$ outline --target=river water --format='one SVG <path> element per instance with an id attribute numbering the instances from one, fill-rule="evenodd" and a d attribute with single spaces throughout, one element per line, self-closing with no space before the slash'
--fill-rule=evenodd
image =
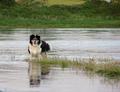
<path id="1" fill-rule="evenodd" d="M 4 30 L 4 32 L 1 28 L 0 33 L 0 92 L 89 92 L 120 92 L 120 82 L 117 80 L 113 80 L 101 77 L 97 75 L 86 74 L 86 73 L 79 70 L 75 69 L 68 68 L 62 69 L 59 67 L 51 67 L 46 69 L 48 70 L 44 73 L 41 72 L 45 69 L 39 65 L 34 63 L 26 62 L 26 61 L 29 57 L 27 50 L 27 48 L 29 41 L 29 35 L 34 34 L 38 34 L 40 35 L 42 40 L 44 40 L 50 44 L 51 50 L 52 51 L 48 52 L 48 57 L 58 57 L 71 59 L 75 59 L 88 58 L 92 57 L 97 58 L 105 58 L 114 59 L 119 61 L 120 59 L 120 29 L 22 29 Z"/>

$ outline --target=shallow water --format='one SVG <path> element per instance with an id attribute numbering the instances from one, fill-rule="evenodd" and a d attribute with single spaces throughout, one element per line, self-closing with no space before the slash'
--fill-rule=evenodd
<path id="1" fill-rule="evenodd" d="M 36 34 L 40 34 L 42 39 L 46 41 L 50 44 L 52 50 L 48 53 L 48 57 L 60 57 L 72 59 L 75 58 L 87 58 L 91 57 L 100 58 L 110 58 L 120 60 L 120 29 L 15 29 L 9 31 L 5 30 L 5 31 L 0 30 L 0 91 L 7 92 L 74 92 L 89 92 L 119 92 L 120 90 L 120 82 L 117 80 L 109 80 L 100 76 L 87 74 L 81 71 L 74 69 L 69 68 L 65 68 L 64 70 L 58 67 L 51 67 L 44 73 L 42 72 L 44 68 L 33 63 L 26 62 L 26 59 L 28 59 L 29 55 L 28 56 L 27 48 L 29 40 L 29 35 L 33 33 Z M 32 84 L 30 80 L 33 78 Z"/>

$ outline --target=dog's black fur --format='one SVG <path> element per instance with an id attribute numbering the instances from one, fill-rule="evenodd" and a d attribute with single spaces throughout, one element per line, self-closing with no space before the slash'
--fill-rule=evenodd
<path id="1" fill-rule="evenodd" d="M 40 36 L 39 35 L 34 35 L 34 34 L 30 35 L 30 40 L 29 40 L 29 43 L 32 45 L 33 45 L 32 41 L 34 39 L 38 40 L 37 45 L 39 46 L 40 45 L 40 48 L 41 48 L 41 53 L 43 53 L 46 52 L 50 50 L 50 45 L 44 41 L 41 40 Z M 30 51 L 28 47 L 28 51 L 30 55 Z M 41 45 L 40 44 L 41 44 Z"/>

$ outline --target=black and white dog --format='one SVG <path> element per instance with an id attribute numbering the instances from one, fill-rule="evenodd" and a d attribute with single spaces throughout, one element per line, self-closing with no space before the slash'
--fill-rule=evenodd
<path id="1" fill-rule="evenodd" d="M 39 58 L 43 58 L 47 57 L 46 52 L 50 50 L 50 48 L 49 44 L 44 41 L 42 41 L 39 35 L 32 35 L 34 34 L 30 35 L 29 45 L 28 46 L 28 50 L 29 54 L 33 57 Z"/>

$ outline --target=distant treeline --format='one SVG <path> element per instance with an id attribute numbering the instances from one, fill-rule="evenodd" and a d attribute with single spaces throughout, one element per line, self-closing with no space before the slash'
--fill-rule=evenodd
<path id="1" fill-rule="evenodd" d="M 15 0 L 0 0 L 0 4 L 3 5 L 8 6 L 12 6 L 16 3 Z"/>
<path id="2" fill-rule="evenodd" d="M 86 2 L 84 4 L 68 6 L 69 5 L 54 5 L 50 6 L 44 5 L 40 3 L 36 2 L 33 2 L 36 0 L 26 0 L 25 1 L 26 2 L 25 3 L 21 5 L 21 4 L 16 3 L 16 0 L 0 0 L 0 17 L 6 16 L 17 17 L 38 18 L 47 17 L 47 18 L 52 16 L 57 17 L 62 17 L 60 16 L 64 17 L 70 15 L 68 16 L 72 16 L 74 14 L 77 16 L 83 16 L 88 17 L 97 16 L 118 17 L 120 14 L 120 3 L 119 5 L 120 0 L 111 0 L 111 2 L 105 2 L 108 0 L 85 0 Z M 46 0 L 42 0 L 40 1 L 44 1 Z M 22 0 L 23 2 L 24 0 Z M 113 2 L 115 3 L 112 3 Z"/>

